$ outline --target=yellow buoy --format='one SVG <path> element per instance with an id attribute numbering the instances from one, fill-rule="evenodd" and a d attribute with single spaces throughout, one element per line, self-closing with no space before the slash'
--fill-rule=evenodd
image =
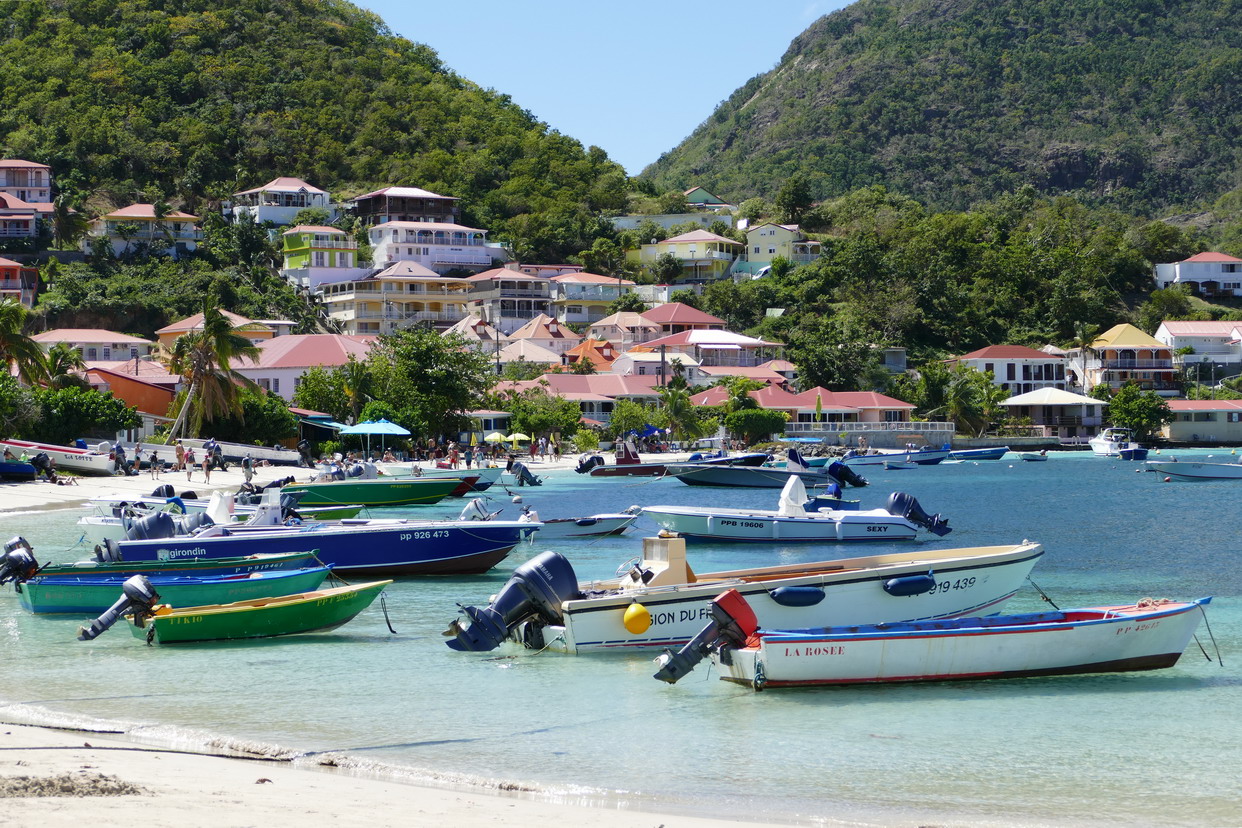
<path id="1" fill-rule="evenodd" d="M 633 603 L 626 610 L 623 617 L 623 624 L 626 630 L 632 634 L 641 634 L 647 631 L 651 625 L 651 616 L 646 607 L 639 603 Z"/>

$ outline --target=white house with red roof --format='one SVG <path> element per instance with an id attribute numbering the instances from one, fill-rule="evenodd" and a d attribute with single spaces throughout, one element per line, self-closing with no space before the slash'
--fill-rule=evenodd
<path id="1" fill-rule="evenodd" d="M 12 195 L 18 200 L 25 203 L 46 205 L 49 212 L 52 201 L 52 178 L 50 166 L 44 164 L 18 159 L 0 159 L 0 194 Z"/>
<path id="2" fill-rule="evenodd" d="M 630 311 L 614 313 L 595 322 L 587 328 L 587 335 L 596 339 L 608 340 L 623 350 L 659 337 L 663 334 L 661 325 L 645 318 L 642 314 Z"/>
<path id="3" fill-rule="evenodd" d="M 366 359 L 377 337 L 336 334 L 284 335 L 258 343 L 260 354 L 257 363 L 247 359 L 237 360 L 233 366 L 240 374 L 252 380 L 262 388 L 290 400 L 303 375 L 312 367 L 321 367 L 329 370 L 346 364 L 351 356 L 361 361 Z"/>
<path id="4" fill-rule="evenodd" d="M 140 358 L 148 356 L 156 343 L 140 337 L 101 329 L 53 329 L 30 337 L 46 351 L 51 349 L 56 344 L 63 343 L 79 351 L 84 361 L 121 361 Z"/>
<path id="5" fill-rule="evenodd" d="M 649 341 L 630 349 L 631 351 L 658 352 L 662 350 L 670 355 L 681 355 L 693 358 L 697 364 L 705 366 L 756 366 L 781 357 L 784 346 L 780 343 L 767 341 L 723 330 L 696 329 L 684 331 Z"/>
<path id="6" fill-rule="evenodd" d="M 624 376 L 613 374 L 598 374 L 582 375 L 567 373 L 548 373 L 534 380 L 515 382 L 500 382 L 494 389 L 499 393 L 517 393 L 534 388 L 543 388 L 550 394 L 579 403 L 583 417 L 605 424 L 609 423 L 615 402 L 620 399 L 627 399 L 643 404 L 656 404 L 659 399 L 656 376 Z"/>
<path id="7" fill-rule="evenodd" d="M 329 193 L 310 184 L 299 178 L 285 176 L 276 178 L 261 186 L 233 194 L 231 212 L 235 220 L 248 215 L 257 225 L 269 221 L 277 225 L 291 225 L 300 210 L 311 208 L 319 208 L 327 211 L 329 222 L 335 218 L 335 211 L 331 204 Z"/>
<path id="8" fill-rule="evenodd" d="M 488 243 L 486 230 L 445 222 L 405 221 L 390 221 L 370 227 L 368 237 L 372 249 L 372 265 L 382 269 L 401 261 L 412 261 L 438 273 L 446 273 L 453 270 L 477 273 L 496 266 L 511 259 L 507 250 L 500 245 Z"/>
<path id="9" fill-rule="evenodd" d="M 1155 269 L 1155 281 L 1158 288 L 1166 289 L 1176 285 L 1186 285 L 1192 293 L 1206 297 L 1225 296 L 1242 296 L 1242 259 L 1218 252 L 1202 252 L 1179 262 L 1156 264 Z"/>
<path id="10" fill-rule="evenodd" d="M 1242 445 L 1242 400 L 1195 400 L 1171 399 L 1166 401 L 1174 419 L 1163 428 L 1163 437 L 1176 442 L 1209 443 L 1220 443 L 1226 445 Z M 1225 462 L 1230 462 L 1234 458 L 1226 458 Z"/>
<path id="11" fill-rule="evenodd" d="M 46 222 L 51 213 L 52 205 L 48 203 L 32 203 L 24 201 L 12 194 L 0 192 L 0 240 L 13 239 L 35 240 L 38 236 L 41 222 Z"/>
<path id="12" fill-rule="evenodd" d="M 633 281 L 585 272 L 574 272 L 550 277 L 551 298 L 558 320 L 563 323 L 590 324 L 605 318 L 610 303 L 633 291 L 635 285 Z"/>
<path id="13" fill-rule="evenodd" d="M 608 368 L 608 372 L 622 375 L 663 376 L 665 380 L 670 379 L 680 370 L 682 377 L 692 386 L 702 386 L 710 383 L 712 379 L 701 367 L 695 358 L 681 353 L 664 353 L 631 349 L 616 356 Z"/>
<path id="14" fill-rule="evenodd" d="M 170 210 L 160 213 L 153 204 L 133 204 L 101 216 L 92 223 L 82 243 L 83 252 L 90 252 L 92 239 L 104 238 L 109 241 L 114 254 L 118 256 L 142 250 L 153 253 L 168 253 L 176 258 L 183 254 L 194 251 L 203 234 L 197 225 L 198 217 L 178 210 Z"/>
<path id="15" fill-rule="evenodd" d="M 1012 394 L 1020 394 L 1043 388 L 1053 388 L 1065 390 L 1067 386 L 1065 357 L 1018 345 L 991 345 L 949 360 L 949 364 L 962 364 L 979 371 L 992 373 L 994 384 L 1006 389 Z"/>
<path id="16" fill-rule="evenodd" d="M 583 337 L 555 319 L 541 314 L 507 336 L 510 344 L 524 341 L 528 341 L 547 349 L 558 355 L 564 354 L 582 342 Z"/>
<path id="17" fill-rule="evenodd" d="M 363 224 L 368 226 L 393 222 L 421 222 L 455 224 L 459 221 L 460 215 L 457 198 L 437 194 L 418 187 L 392 186 L 361 195 L 351 200 L 351 210 Z"/>
<path id="18" fill-rule="evenodd" d="M 412 261 L 402 261 L 377 272 L 369 270 L 353 271 L 364 275 L 352 275 L 342 279 L 321 282 L 316 290 L 328 315 L 339 323 L 343 332 L 352 335 L 379 335 L 425 322 L 442 331 L 469 315 L 471 282 L 465 277 L 440 274 Z"/>
<path id="19" fill-rule="evenodd" d="M 1154 338 L 1168 346 L 1174 353 L 1174 363 L 1188 365 L 1205 361 L 1209 363 L 1236 364 L 1242 362 L 1242 321 L 1189 321 L 1165 320 L 1156 330 Z M 1189 348 L 1193 351 L 1187 354 L 1177 354 L 1177 350 Z"/>
<path id="20" fill-rule="evenodd" d="M 726 326 L 725 320 L 682 303 L 665 303 L 641 312 L 643 318 L 660 326 L 661 334 L 668 335 L 690 330 L 724 330 Z"/>

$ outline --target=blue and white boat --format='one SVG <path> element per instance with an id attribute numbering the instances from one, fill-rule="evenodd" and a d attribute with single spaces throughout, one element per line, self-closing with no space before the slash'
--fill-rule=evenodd
<path id="1" fill-rule="evenodd" d="M 949 455 L 949 459 L 954 460 L 999 460 L 1010 450 L 1008 446 L 1000 446 L 998 447 L 992 447 L 971 449 L 955 450 L 951 451 Z"/>
<path id="2" fill-rule="evenodd" d="M 1089 440 L 1088 444 L 1096 456 L 1114 457 L 1129 460 L 1146 460 L 1148 450 L 1133 440 L 1133 434 L 1130 429 L 1113 427 L 1106 429 Z"/>
<path id="3" fill-rule="evenodd" d="M 853 470 L 838 462 L 819 468 L 810 468 L 795 449 L 789 449 L 785 468 L 762 466 L 732 466 L 686 463 L 670 463 L 666 465 L 666 473 L 689 485 L 704 486 L 783 489 L 790 475 L 796 475 L 806 487 L 825 487 L 836 485 L 866 486 L 868 481 Z"/>
<path id="4" fill-rule="evenodd" d="M 938 448 L 927 446 L 916 450 L 902 451 L 878 451 L 866 454 L 848 453 L 840 461 L 849 466 L 872 465 L 882 465 L 887 462 L 906 462 L 922 465 L 935 465 L 949 458 L 952 452 L 950 446 L 947 444 Z"/>

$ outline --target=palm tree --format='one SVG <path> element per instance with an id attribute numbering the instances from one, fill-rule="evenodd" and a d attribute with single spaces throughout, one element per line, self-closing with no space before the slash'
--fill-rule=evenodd
<path id="1" fill-rule="evenodd" d="M 7 367 L 16 362 L 19 378 L 28 385 L 46 379 L 47 374 L 45 354 L 38 343 L 24 333 L 23 329 L 28 314 L 27 310 L 21 303 L 10 298 L 2 298 L 0 302 L 0 363 Z"/>
<path id="2" fill-rule="evenodd" d="M 46 355 L 47 381 L 49 386 L 56 389 L 71 387 L 89 388 L 89 382 L 79 373 L 86 368 L 82 353 L 65 342 L 59 342 L 52 346 Z"/>
<path id="3" fill-rule="evenodd" d="M 1087 386 L 1086 365 L 1088 356 L 1094 353 L 1093 345 L 1099 333 L 1099 326 L 1079 321 L 1074 323 L 1074 337 L 1070 344 L 1072 350 L 1077 350 L 1079 355 L 1079 382 L 1084 393 L 1090 390 Z"/>
<path id="4" fill-rule="evenodd" d="M 684 440 L 695 440 L 702 436 L 704 431 L 703 425 L 696 413 L 688 389 L 680 387 L 666 386 L 659 391 L 660 400 L 674 436 Z"/>
<path id="5" fill-rule="evenodd" d="M 358 422 L 362 410 L 371 395 L 372 378 L 366 364 L 358 360 L 354 355 L 350 355 L 346 364 L 340 367 L 345 393 L 349 401 L 354 423 Z"/>
<path id="6" fill-rule="evenodd" d="M 73 249 L 77 242 L 89 230 L 89 221 L 85 214 L 78 210 L 79 205 L 76 198 L 66 193 L 61 193 L 53 202 L 52 220 L 54 241 L 59 249 Z"/>
<path id="7" fill-rule="evenodd" d="M 246 358 L 257 361 L 260 350 L 235 330 L 232 324 L 216 306 L 214 298 L 208 298 L 204 300 L 202 327 L 177 337 L 167 358 L 170 369 L 184 378 L 189 383 L 185 401 L 169 433 L 170 438 L 177 435 L 191 412 L 191 430 L 198 434 L 204 420 L 211 421 L 218 415 L 232 414 L 241 417 L 241 402 L 238 392 L 238 385 L 254 387 L 254 383 L 233 369 L 230 363 L 236 358 Z"/>

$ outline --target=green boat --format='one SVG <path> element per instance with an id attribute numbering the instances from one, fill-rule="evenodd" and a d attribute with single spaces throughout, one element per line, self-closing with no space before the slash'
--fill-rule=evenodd
<path id="1" fill-rule="evenodd" d="M 434 504 L 447 496 L 462 483 L 457 479 L 413 478 L 327 481 L 307 483 L 293 483 L 282 488 L 282 492 L 302 493 L 298 502 L 299 506 L 348 504 L 359 504 L 370 507 L 424 504 Z"/>
<path id="2" fill-rule="evenodd" d="M 302 569 L 320 564 L 315 551 L 310 551 L 217 558 L 191 558 L 172 560 L 101 562 L 92 560 L 62 564 L 48 564 L 38 569 L 37 576 L 49 579 L 54 578 L 110 575 L 126 577 L 138 574 L 149 576 L 171 576 L 246 575 L 257 572 Z"/>
<path id="3" fill-rule="evenodd" d="M 149 578 L 160 599 L 174 606 L 202 606 L 307 592 L 319 588 L 330 572 L 330 566 L 316 566 L 297 570 L 258 571 L 247 575 L 206 575 L 194 576 L 149 574 Z M 21 604 L 29 611 L 36 613 L 101 613 L 114 604 L 121 595 L 125 575 L 76 574 L 53 577 L 36 576 L 17 587 Z"/>
<path id="4" fill-rule="evenodd" d="M 130 625 L 135 637 L 151 642 L 172 643 L 257 638 L 331 630 L 346 623 L 371 604 L 392 580 L 386 580 L 345 587 L 326 589 L 280 597 L 269 597 L 220 605 L 174 608 L 164 604 L 156 606 L 153 615 L 140 614 L 140 620 Z"/>

